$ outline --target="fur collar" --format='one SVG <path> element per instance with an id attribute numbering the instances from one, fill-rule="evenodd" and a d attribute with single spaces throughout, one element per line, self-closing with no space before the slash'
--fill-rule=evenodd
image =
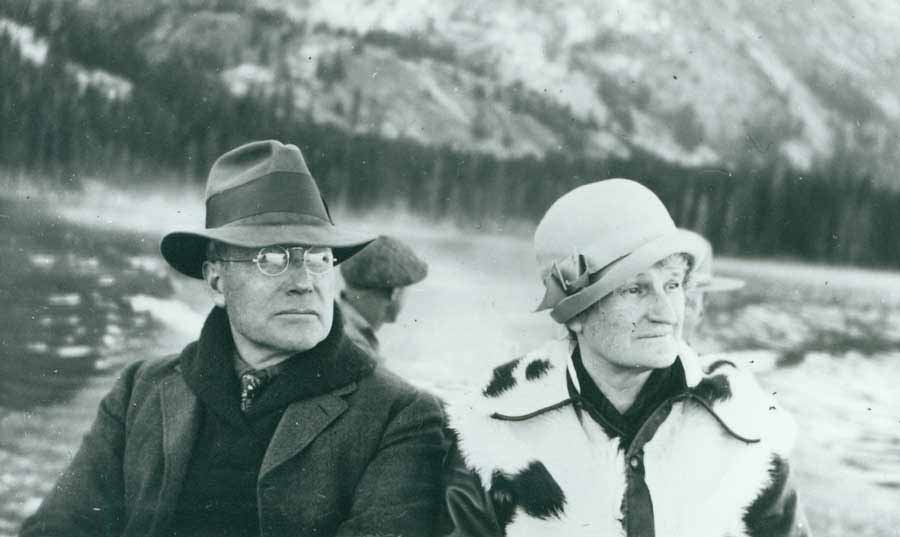
<path id="1" fill-rule="evenodd" d="M 570 369 L 571 348 L 567 340 L 555 340 L 519 359 L 496 368 L 483 390 L 448 404 L 449 425 L 457 432 L 459 449 L 468 466 L 477 472 L 507 536 L 569 535 L 625 535 L 620 519 L 628 463 L 617 438 L 609 438 L 592 419 L 577 419 L 566 384 L 566 371 Z M 792 421 L 755 382 L 752 377 L 720 357 L 703 360 L 687 348 L 680 354 L 688 387 L 676 400 L 668 416 L 643 448 L 646 482 L 652 498 L 656 533 L 659 537 L 746 535 L 743 519 L 754 499 L 771 483 L 771 462 L 788 453 L 794 437 Z"/>
<path id="2" fill-rule="evenodd" d="M 578 391 L 580 390 L 571 357 L 573 344 L 566 338 L 551 341 L 522 357 L 495 368 L 480 393 L 470 393 L 464 405 L 494 419 L 520 421 L 567 406 L 572 402 L 566 383 L 566 372 Z M 694 350 L 685 344 L 680 350 L 679 357 L 684 370 L 688 390 L 679 398 L 692 401 L 710 413 L 724 430 L 739 439 L 757 443 L 765 433 L 766 424 L 771 423 L 776 415 L 783 413 L 773 398 L 762 391 L 749 373 L 742 370 L 723 356 L 715 355 L 701 358 Z"/>

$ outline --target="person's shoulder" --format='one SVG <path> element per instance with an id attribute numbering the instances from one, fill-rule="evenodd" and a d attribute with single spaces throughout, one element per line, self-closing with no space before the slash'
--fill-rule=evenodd
<path id="1" fill-rule="evenodd" d="M 373 370 L 371 374 L 362 379 L 358 382 L 360 391 L 372 396 L 382 399 L 391 401 L 402 400 L 410 401 L 417 398 L 430 395 L 418 388 L 394 372 L 381 365 L 377 365 Z"/>
<path id="2" fill-rule="evenodd" d="M 154 358 L 140 359 L 133 361 L 124 367 L 118 374 L 119 382 L 128 386 L 130 391 L 155 386 L 174 375 L 180 374 L 178 370 L 183 356 L 195 349 L 196 342 L 191 342 L 180 352 Z"/>
<path id="3" fill-rule="evenodd" d="M 570 397 L 567 386 L 566 375 L 571 346 L 567 339 L 554 339 L 517 358 L 497 366 L 490 370 L 486 379 L 474 382 L 447 398 L 446 411 L 449 426 L 463 437 L 472 438 L 491 438 L 502 429 L 510 428 L 515 429 L 540 419 L 551 418 L 557 410 L 566 408 Z"/>
<path id="4" fill-rule="evenodd" d="M 732 359 L 726 354 L 703 355 L 702 362 L 702 378 L 693 391 L 708 402 L 719 418 L 745 436 L 758 439 L 777 453 L 786 455 L 791 452 L 796 438 L 796 425 L 789 411 L 783 407 L 775 397 L 775 393 L 765 390 L 751 370 L 740 362 Z"/>

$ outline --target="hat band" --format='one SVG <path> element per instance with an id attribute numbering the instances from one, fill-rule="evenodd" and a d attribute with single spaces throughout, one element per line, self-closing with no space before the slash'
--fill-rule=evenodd
<path id="1" fill-rule="evenodd" d="M 546 304 L 552 308 L 551 317 L 559 323 L 565 323 L 616 289 L 631 277 L 652 266 L 657 262 L 673 254 L 685 253 L 695 260 L 698 256 L 698 243 L 693 240 L 676 240 L 678 235 L 662 235 L 638 248 L 634 251 L 616 260 L 603 269 L 602 274 L 598 280 L 571 295 L 563 297 L 554 305 Z"/>
<path id="2" fill-rule="evenodd" d="M 294 172 L 274 172 L 250 182 L 216 194 L 208 198 L 206 204 L 206 228 L 215 228 L 243 218 L 271 212 L 287 212 L 307 215 L 331 222 L 320 193 L 315 185 L 313 178 L 309 174 Z"/>

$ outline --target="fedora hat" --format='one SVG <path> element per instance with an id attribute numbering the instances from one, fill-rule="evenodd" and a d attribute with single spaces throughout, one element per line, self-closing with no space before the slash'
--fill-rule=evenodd
<path id="1" fill-rule="evenodd" d="M 689 284 L 689 289 L 701 292 L 724 292 L 736 290 L 743 288 L 745 284 L 743 280 L 715 275 L 713 269 L 713 252 L 711 243 L 703 236 L 693 231 L 685 229 L 679 229 L 681 233 L 687 235 L 700 242 L 704 248 L 700 258 L 696 262 L 692 272 Z"/>
<path id="2" fill-rule="evenodd" d="M 252 142 L 233 149 L 216 160 L 209 173 L 205 192 L 206 220 L 204 229 L 171 232 L 163 237 L 160 248 L 162 255 L 173 268 L 190 277 L 202 279 L 202 268 L 208 242 L 212 240 L 243 247 L 260 247 L 276 244 L 294 244 L 332 248 L 338 263 L 349 258 L 374 239 L 370 236 L 336 227 L 326 205 L 298 147 L 273 140 Z"/>
<path id="3" fill-rule="evenodd" d="M 534 238 L 535 251 L 546 293 L 537 311 L 549 309 L 554 320 L 564 324 L 604 297 L 638 273 L 647 270 L 657 262 L 673 254 L 682 253 L 689 256 L 693 267 L 704 252 L 702 242 L 697 237 L 681 233 L 674 223 L 667 209 L 653 192 L 636 182 L 626 179 L 608 179 L 581 186 L 565 194 L 551 205 L 537 227 Z"/>

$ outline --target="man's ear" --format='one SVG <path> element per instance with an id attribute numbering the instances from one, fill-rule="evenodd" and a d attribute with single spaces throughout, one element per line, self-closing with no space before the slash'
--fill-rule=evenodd
<path id="1" fill-rule="evenodd" d="M 202 268 L 203 276 L 209 290 L 211 298 L 216 306 L 224 308 L 226 304 L 224 289 L 224 279 L 222 273 L 222 267 L 221 263 L 213 261 L 204 261 Z"/>

